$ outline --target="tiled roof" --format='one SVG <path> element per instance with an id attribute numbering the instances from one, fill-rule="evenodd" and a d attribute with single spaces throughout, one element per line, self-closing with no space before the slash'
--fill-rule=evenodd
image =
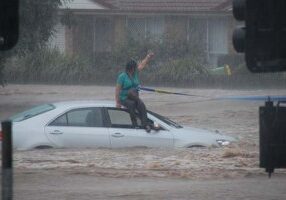
<path id="1" fill-rule="evenodd" d="M 231 4 L 231 0 L 93 0 L 100 4 L 104 4 L 105 7 L 109 7 L 114 10 L 127 11 L 134 11 L 155 12 L 157 11 L 162 12 L 178 12 L 213 11 L 228 11 Z"/>
<path id="2" fill-rule="evenodd" d="M 105 7 L 104 5 L 92 0 L 73 0 L 71 1 L 62 1 L 62 6 L 60 6 L 60 9 L 91 9 L 98 10 L 105 9 Z"/>

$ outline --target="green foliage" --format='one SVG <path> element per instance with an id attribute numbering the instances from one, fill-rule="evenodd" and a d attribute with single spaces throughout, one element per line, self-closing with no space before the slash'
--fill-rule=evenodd
<path id="1" fill-rule="evenodd" d="M 37 47 L 34 52 L 27 51 L 24 56 L 18 56 L 10 60 L 9 64 L 6 69 L 5 74 L 10 81 L 21 82 L 34 82 L 57 83 L 108 83 L 114 84 L 118 73 L 125 70 L 125 63 L 132 58 L 139 61 L 147 54 L 148 50 L 152 50 L 155 54 L 155 58 L 148 65 L 141 75 L 144 83 L 169 81 L 174 82 L 181 82 L 192 79 L 193 76 L 200 74 L 207 74 L 205 58 L 204 54 L 200 48 L 196 48 L 192 45 L 183 41 L 169 38 L 165 36 L 156 40 L 152 37 L 148 37 L 140 40 L 136 40 L 129 36 L 124 40 L 113 48 L 111 52 L 105 52 L 95 53 L 91 60 L 86 59 L 87 55 L 83 53 L 79 53 L 74 56 L 65 55 L 54 49 L 50 49 L 46 47 Z"/>
<path id="2" fill-rule="evenodd" d="M 148 38 L 144 40 L 136 40 L 129 36 L 127 36 L 126 40 L 124 40 L 115 47 L 112 51 L 112 56 L 115 62 L 124 64 L 130 59 L 140 60 L 144 56 L 145 56 L 148 50 L 151 50 L 157 53 L 160 51 L 158 51 L 159 43 L 154 41 L 154 42 L 149 38 Z"/>
<path id="3" fill-rule="evenodd" d="M 232 70 L 232 74 L 235 75 L 250 75 L 251 73 L 248 69 L 245 63 L 242 63 L 237 66 L 238 67 L 233 67 Z"/>
<path id="4" fill-rule="evenodd" d="M 207 74 L 205 54 L 201 50 L 200 48 L 190 48 L 195 46 L 188 43 L 184 41 L 172 39 L 165 36 L 161 39 L 154 40 L 150 36 L 143 40 L 135 40 L 130 36 L 115 48 L 110 56 L 114 59 L 108 63 L 110 69 L 112 69 L 112 73 L 124 70 L 124 66 L 126 62 L 131 58 L 138 60 L 142 59 L 146 54 L 148 50 L 152 50 L 155 54 L 155 58 L 150 62 L 148 67 L 143 71 L 142 75 L 146 81 L 180 81 L 187 80 L 191 79 L 194 75 L 201 74 Z M 119 62 L 121 66 L 117 66 Z"/>
<path id="5" fill-rule="evenodd" d="M 31 52 L 35 52 L 39 49 L 43 48 L 46 44 L 48 40 L 54 33 L 54 28 L 58 20 L 57 8 L 65 1 L 71 1 L 69 0 L 21 0 L 19 8 L 19 18 L 20 22 L 19 33 L 19 37 L 17 45 L 11 50 L 6 52 L 5 53 L 1 52 L 0 57 L 0 75 L 4 69 L 4 64 L 9 57 L 16 56 L 24 56 Z"/>
<path id="6" fill-rule="evenodd" d="M 243 54 L 224 54 L 226 55 L 222 55 L 218 57 L 218 66 L 222 66 L 227 64 L 228 65 L 232 67 L 232 68 L 236 68 L 245 63 L 244 56 Z"/>
<path id="7" fill-rule="evenodd" d="M 206 67 L 195 59 L 187 58 L 183 59 L 178 59 L 162 64 L 162 66 L 159 66 L 157 70 L 156 70 L 152 73 L 150 73 L 150 79 L 153 81 L 157 80 L 162 81 L 178 82 L 182 82 L 187 81 L 198 75 L 206 75 L 208 72 Z"/>
<path id="8" fill-rule="evenodd" d="M 43 47 L 46 43 L 50 37 L 50 36 L 54 34 L 54 28 L 59 19 L 58 20 L 57 9 L 62 4 L 62 0 L 45 0 L 47 1 L 39 0 L 21 0 L 19 9 L 20 29 L 20 34 L 18 43 L 13 50 L 14 55 L 24 54 L 28 51 L 29 52 L 35 51 Z"/>
<path id="9" fill-rule="evenodd" d="M 4 72 L 8 79 L 13 81 L 20 82 L 34 82 L 57 83 L 84 83 L 94 78 L 94 70 L 91 66 L 88 60 L 75 56 L 69 56 L 61 53 L 56 49 L 52 49 L 44 48 L 35 52 L 29 53 L 24 56 L 19 57 L 11 59 L 8 63 L 6 68 Z"/>

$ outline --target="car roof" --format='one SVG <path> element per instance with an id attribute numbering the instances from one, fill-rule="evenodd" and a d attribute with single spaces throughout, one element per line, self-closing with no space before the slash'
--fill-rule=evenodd
<path id="1" fill-rule="evenodd" d="M 87 107 L 91 106 L 98 107 L 115 107 L 115 103 L 113 101 L 103 100 L 77 100 L 75 101 L 66 101 L 51 103 L 56 107 L 66 108 L 79 107 Z"/>

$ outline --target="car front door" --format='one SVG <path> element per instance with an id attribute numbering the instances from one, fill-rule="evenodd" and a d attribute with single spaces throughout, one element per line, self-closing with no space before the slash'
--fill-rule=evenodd
<path id="1" fill-rule="evenodd" d="M 110 141 L 108 129 L 104 125 L 103 115 L 102 108 L 81 108 L 68 111 L 57 118 L 45 127 L 45 132 L 50 141 L 54 143 L 58 147 L 78 147 L 76 148 L 85 147 L 110 147 Z"/>
<path id="2" fill-rule="evenodd" d="M 135 127 L 132 123 L 131 117 L 128 111 L 124 109 L 108 108 L 106 110 L 107 117 L 110 125 L 109 129 L 111 144 L 111 146 L 115 148 L 120 147 L 173 147 L 173 136 L 170 132 L 166 130 L 162 130 L 158 131 L 153 130 L 149 133 L 146 132 L 146 130 L 140 127 Z"/>

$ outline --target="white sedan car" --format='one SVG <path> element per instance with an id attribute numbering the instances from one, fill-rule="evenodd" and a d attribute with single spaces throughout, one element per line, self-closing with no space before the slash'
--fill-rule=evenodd
<path id="1" fill-rule="evenodd" d="M 140 125 L 140 119 L 138 118 L 138 128 L 133 125 L 128 110 L 116 108 L 114 103 L 105 101 L 101 102 L 97 101 L 70 101 L 41 105 L 11 117 L 13 124 L 12 128 L 13 132 L 13 142 L 14 148 L 24 150 L 38 148 L 73 148 L 102 147 L 114 148 L 125 147 L 183 147 L 187 148 L 201 146 L 220 146 L 227 145 L 236 139 L 231 137 L 196 128 L 184 127 L 154 112 L 148 111 L 148 119 L 152 125 L 152 131 L 148 133 Z"/>

